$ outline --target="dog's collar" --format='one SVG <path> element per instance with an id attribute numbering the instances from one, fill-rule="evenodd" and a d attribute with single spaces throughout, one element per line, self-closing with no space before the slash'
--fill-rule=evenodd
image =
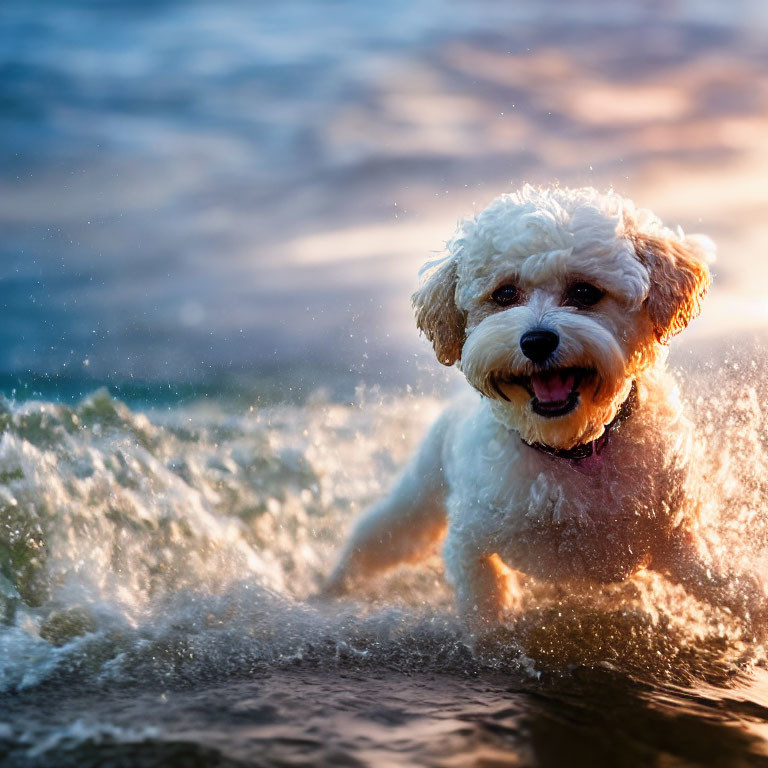
<path id="1" fill-rule="evenodd" d="M 524 443 L 529 447 L 543 452 L 555 457 L 576 461 L 583 460 L 600 453 L 606 444 L 609 432 L 628 419 L 631 415 L 637 403 L 637 385 L 633 380 L 629 395 L 621 405 L 615 418 L 605 427 L 604 431 L 600 437 L 588 443 L 580 444 L 568 449 L 559 449 L 540 443 Z"/>

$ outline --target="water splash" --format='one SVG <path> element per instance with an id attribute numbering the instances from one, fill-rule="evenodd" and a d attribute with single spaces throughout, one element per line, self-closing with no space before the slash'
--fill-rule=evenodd
<path id="1" fill-rule="evenodd" d="M 680 682 L 707 679 L 723 681 L 763 659 L 762 647 L 752 641 L 750 630 L 726 610 L 699 603 L 655 573 L 641 574 L 630 582 L 573 594 L 548 584 L 527 583 L 523 606 L 498 632 L 478 642 L 467 636 L 455 615 L 439 556 L 377 579 L 359 598 L 330 605 L 311 600 L 353 518 L 387 488 L 442 404 L 422 397 L 360 399 L 353 405 L 323 402 L 230 411 L 211 407 L 137 413 L 100 390 L 75 406 L 36 402 L 0 404 L 0 690 L 19 690 L 58 680 L 192 682 L 251 674 L 254 670 L 295 665 L 349 665 L 405 669 L 460 670 L 497 669 L 526 675 L 587 665 Z M 688 392 L 697 426 L 698 465 L 708 485 L 702 531 L 738 567 L 755 568 L 766 553 L 766 428 L 758 375 L 743 376 L 735 392 L 712 384 L 734 372 L 729 368 L 708 374 L 708 384 Z"/>

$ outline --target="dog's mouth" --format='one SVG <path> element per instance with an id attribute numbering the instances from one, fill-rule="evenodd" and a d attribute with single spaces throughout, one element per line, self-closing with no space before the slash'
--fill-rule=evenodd
<path id="1" fill-rule="evenodd" d="M 516 385 L 524 388 L 532 396 L 531 409 L 538 415 L 551 418 L 565 415 L 573 411 L 580 403 L 579 387 L 595 376 L 595 371 L 582 368 L 564 368 L 537 372 L 530 375 L 500 375 L 493 378 L 492 383 L 497 393 L 506 400 L 510 399 L 504 392 L 504 385 Z"/>

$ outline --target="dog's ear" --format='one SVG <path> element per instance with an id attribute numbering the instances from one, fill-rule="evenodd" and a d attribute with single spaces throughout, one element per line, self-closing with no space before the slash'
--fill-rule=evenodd
<path id="1" fill-rule="evenodd" d="M 650 287 L 645 306 L 654 325 L 657 339 L 661 343 L 665 344 L 675 335 L 679 333 L 699 314 L 702 301 L 710 286 L 711 278 L 707 263 L 713 256 L 714 246 L 707 238 L 692 236 L 686 238 L 666 237 L 662 235 L 640 233 L 632 238 L 637 256 L 646 267 L 650 277 Z"/>
<path id="2" fill-rule="evenodd" d="M 457 281 L 456 262 L 455 258 L 451 258 L 431 274 L 422 287 L 413 294 L 411 299 L 415 312 L 418 327 L 432 343 L 438 360 L 446 366 L 452 366 L 461 356 L 461 352 L 465 337 L 465 315 L 457 306 L 455 296 Z"/>

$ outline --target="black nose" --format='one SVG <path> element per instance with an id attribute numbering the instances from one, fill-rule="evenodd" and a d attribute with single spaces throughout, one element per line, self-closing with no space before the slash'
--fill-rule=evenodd
<path id="1" fill-rule="evenodd" d="M 520 346 L 525 356 L 535 363 L 540 363 L 546 361 L 555 350 L 559 343 L 559 338 L 557 334 L 551 331 L 545 330 L 532 330 L 523 334 L 520 340 Z"/>

